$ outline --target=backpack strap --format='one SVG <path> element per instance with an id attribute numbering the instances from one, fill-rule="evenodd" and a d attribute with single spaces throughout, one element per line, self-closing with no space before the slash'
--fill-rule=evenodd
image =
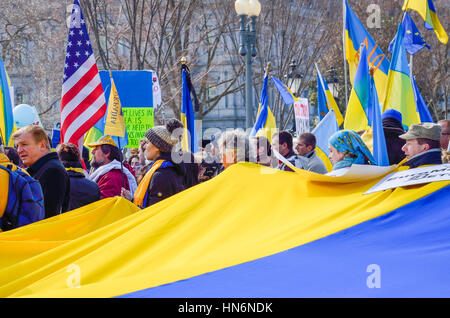
<path id="1" fill-rule="evenodd" d="M 6 209 L 7 205 L 9 189 L 9 181 L 10 175 L 7 169 L 0 165 L 0 221 Z M 1 220 L 0 223 L 1 225 Z"/>
<path id="2" fill-rule="evenodd" d="M 5 206 L 2 212 L 1 223 L 1 229 L 4 231 L 9 230 L 17 226 L 18 222 L 18 216 L 16 217 L 12 212 L 16 210 L 16 206 L 18 203 L 18 194 L 13 185 L 12 174 L 11 176 L 12 171 L 5 167 L 0 164 L 0 169 L 4 171 L 9 175 L 6 181 L 7 187 L 6 195 Z M 5 181 L 2 177 L 2 183 Z M 3 183 L 1 186 L 4 187 Z"/>

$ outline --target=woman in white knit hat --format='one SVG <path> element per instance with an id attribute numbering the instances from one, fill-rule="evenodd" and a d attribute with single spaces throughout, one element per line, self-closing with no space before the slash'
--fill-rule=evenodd
<path id="1" fill-rule="evenodd" d="M 177 193 L 184 190 L 183 179 L 185 172 L 182 166 L 174 162 L 171 155 L 173 147 L 178 143 L 178 139 L 171 134 L 177 128 L 168 124 L 163 126 L 156 126 L 149 129 L 145 134 L 148 141 L 145 146 L 145 156 L 147 160 L 154 161 L 150 165 L 143 179 L 139 184 L 134 196 L 133 202 L 140 207 L 144 208 L 156 203 Z M 129 192 L 123 188 L 122 195 L 128 199 L 132 199 Z"/>

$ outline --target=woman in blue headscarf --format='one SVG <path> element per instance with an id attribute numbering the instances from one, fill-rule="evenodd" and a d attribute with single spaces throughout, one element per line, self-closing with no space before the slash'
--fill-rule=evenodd
<path id="1" fill-rule="evenodd" d="M 376 163 L 370 151 L 357 133 L 350 130 L 341 130 L 332 135 L 329 140 L 330 159 L 333 163 L 333 170 L 349 167 L 353 164 L 364 164 L 375 165 Z"/>

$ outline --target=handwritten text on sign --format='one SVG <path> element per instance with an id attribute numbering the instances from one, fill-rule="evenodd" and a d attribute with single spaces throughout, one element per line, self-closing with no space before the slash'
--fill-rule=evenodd
<path id="1" fill-rule="evenodd" d="M 145 137 L 145 132 L 150 128 L 154 126 L 153 108 L 149 107 L 124 107 L 122 109 L 124 117 L 128 135 L 128 144 L 126 148 L 139 148 L 139 140 Z"/>
<path id="2" fill-rule="evenodd" d="M 297 135 L 310 131 L 309 122 L 309 116 L 308 99 L 304 98 L 300 98 L 300 99 L 294 102 L 294 109 Z"/>
<path id="3" fill-rule="evenodd" d="M 450 181 L 450 164 L 443 164 L 441 165 L 435 165 L 423 167 L 397 172 L 390 174 L 384 178 L 374 186 L 365 193 L 366 194 L 372 193 L 388 189 L 432 182 L 443 181 Z"/>

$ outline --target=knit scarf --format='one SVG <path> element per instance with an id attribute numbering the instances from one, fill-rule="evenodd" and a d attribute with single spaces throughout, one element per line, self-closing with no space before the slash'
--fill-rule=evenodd
<path id="1" fill-rule="evenodd" d="M 156 171 L 165 161 L 166 160 L 157 160 L 146 173 L 144 177 L 137 188 L 136 193 L 135 191 L 134 202 L 135 204 L 142 208 L 144 204 L 144 199 L 150 184 L 151 179 L 153 175 Z"/>

